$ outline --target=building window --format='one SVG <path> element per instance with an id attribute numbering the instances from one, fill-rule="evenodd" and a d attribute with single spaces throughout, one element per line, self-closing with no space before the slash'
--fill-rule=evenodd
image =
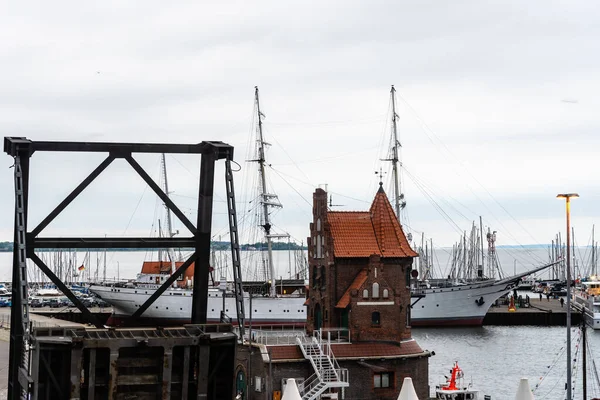
<path id="1" fill-rule="evenodd" d="M 389 293 L 388 289 L 384 289 L 383 291 L 383 295 L 382 295 L 384 299 L 387 299 L 389 297 Z"/>
<path id="2" fill-rule="evenodd" d="M 372 288 L 373 292 L 372 297 L 375 298 L 379 298 L 379 285 L 376 281 L 374 284 L 373 282 Z"/>
<path id="3" fill-rule="evenodd" d="M 363 298 L 366 299 L 369 297 L 369 293 L 367 289 L 364 289 L 363 292 Z"/>
<path id="4" fill-rule="evenodd" d="M 378 311 L 372 313 L 372 325 L 375 326 L 379 326 L 381 323 L 380 316 L 380 312 L 376 312 Z"/>
<path id="5" fill-rule="evenodd" d="M 374 387 L 375 388 L 390 388 L 391 386 L 391 382 L 393 382 L 393 372 L 384 372 L 380 373 L 375 373 L 373 377 Z"/>
<path id="6" fill-rule="evenodd" d="M 320 218 L 318 218 L 316 224 L 316 229 L 319 233 L 321 230 L 321 222 Z"/>
<path id="7" fill-rule="evenodd" d="M 316 254 L 317 252 L 316 258 L 323 258 L 323 254 L 322 250 L 323 250 L 322 240 L 322 236 L 318 234 L 317 239 L 317 249 Z"/>

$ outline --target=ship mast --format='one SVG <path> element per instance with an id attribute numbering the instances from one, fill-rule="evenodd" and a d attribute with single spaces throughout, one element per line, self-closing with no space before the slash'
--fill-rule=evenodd
<path id="1" fill-rule="evenodd" d="M 161 158 L 161 168 L 163 177 L 165 194 L 168 198 L 169 195 L 168 182 L 167 178 L 166 161 L 165 155 L 166 154 L 162 153 Z M 168 206 L 165 203 L 165 207 L 167 212 L 167 229 L 168 237 L 172 238 L 175 234 L 172 229 L 172 225 L 171 212 Z M 175 273 L 176 269 L 175 256 L 173 248 L 169 248 L 168 251 L 171 263 L 171 274 Z"/>
<path id="2" fill-rule="evenodd" d="M 269 291 L 270 296 L 275 297 L 276 293 L 276 278 L 273 261 L 272 252 L 272 239 L 277 238 L 290 237 L 286 234 L 272 234 L 269 209 L 270 207 L 281 208 L 282 206 L 279 201 L 277 195 L 267 193 L 265 165 L 265 146 L 269 144 L 264 141 L 262 127 L 262 119 L 263 115 L 260 110 L 259 93 L 258 87 L 255 87 L 255 99 L 257 115 L 257 132 L 258 138 L 257 142 L 258 146 L 257 157 L 256 161 L 259 165 L 260 185 L 261 219 L 262 225 L 267 243 L 267 258 L 266 262 L 268 267 L 269 279 L 270 284 Z"/>
<path id="3" fill-rule="evenodd" d="M 394 206 L 397 219 L 401 224 L 400 211 L 406 206 L 406 202 L 404 199 L 404 195 L 401 190 L 401 185 L 398 167 L 402 165 L 399 159 L 399 148 L 401 145 L 398 139 L 397 130 L 397 120 L 399 117 L 396 111 L 396 91 L 393 85 L 391 87 L 392 119 L 392 133 L 393 137 L 392 158 L 387 160 L 392 162 L 394 186 Z"/>

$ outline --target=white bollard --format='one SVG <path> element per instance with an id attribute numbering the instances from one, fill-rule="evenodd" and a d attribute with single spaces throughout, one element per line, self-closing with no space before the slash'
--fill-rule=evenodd
<path id="1" fill-rule="evenodd" d="M 414 386 L 410 377 L 406 377 L 403 382 L 402 387 L 397 400 L 419 400 L 415 391 Z"/>
<path id="2" fill-rule="evenodd" d="M 528 380 L 527 378 L 521 378 L 516 395 L 515 400 L 534 400 L 534 397 L 529 385 Z"/>
<path id="3" fill-rule="evenodd" d="M 281 400 L 301 400 L 301 398 L 295 379 L 291 378 L 289 378 L 286 382 L 286 387 Z"/>

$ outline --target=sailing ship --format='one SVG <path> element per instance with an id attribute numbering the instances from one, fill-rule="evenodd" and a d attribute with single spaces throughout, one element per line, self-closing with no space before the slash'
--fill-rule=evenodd
<path id="1" fill-rule="evenodd" d="M 260 226 L 263 230 L 266 250 L 257 252 L 252 251 L 248 253 L 260 253 L 262 260 L 261 264 L 266 267 L 267 279 L 258 286 L 267 285 L 267 293 L 255 294 L 249 288 L 257 286 L 246 282 L 244 296 L 244 309 L 250 310 L 250 317 L 253 325 L 285 326 L 290 327 L 304 326 L 306 318 L 304 283 L 283 290 L 278 295 L 275 269 L 273 259 L 273 239 L 290 238 L 288 234 L 279 234 L 273 232 L 270 216 L 272 209 L 282 207 L 276 195 L 267 192 L 265 164 L 265 142 L 262 129 L 262 121 L 263 115 L 260 110 L 259 91 L 255 87 L 255 105 L 257 122 L 256 159 L 252 160 L 258 164 L 259 182 Z M 128 323 L 130 317 L 169 277 L 183 263 L 176 260 L 174 249 L 168 249 L 168 262 L 145 262 L 135 280 L 126 283 L 94 284 L 89 290 L 113 306 L 113 315 L 109 321 L 109 325 L 119 325 Z M 135 324 L 154 324 L 171 325 L 187 323 L 191 320 L 194 265 L 192 264 L 174 286 L 165 291 L 142 315 Z M 207 322 L 235 322 L 236 300 L 232 284 L 222 280 L 217 287 L 208 287 Z M 165 158 L 163 153 L 162 158 L 162 170 L 165 194 L 169 194 L 167 179 Z M 173 236 L 170 212 L 167 207 L 167 235 Z M 283 286 L 283 279 L 279 283 Z"/>
<path id="2" fill-rule="evenodd" d="M 428 257 L 428 252 L 419 251 L 419 266 L 413 266 L 413 273 L 422 278 L 418 280 L 416 278 L 411 285 L 412 302 L 411 307 L 411 326 L 447 326 L 482 325 L 485 316 L 492 305 L 500 298 L 518 287 L 521 280 L 525 277 L 547 268 L 552 264 L 542 266 L 523 273 L 508 277 L 495 279 L 493 274 L 498 267 L 491 261 L 495 261 L 495 253 L 489 253 L 489 273 L 491 277 L 487 279 L 483 273 L 483 265 L 475 260 L 469 269 L 476 274 L 475 279 L 458 280 L 460 273 L 453 272 L 450 280 L 445 280 L 443 287 L 433 287 L 428 283 L 431 276 L 431 261 L 432 257 Z M 407 206 L 400 179 L 400 169 L 402 165 L 400 158 L 400 151 L 401 145 L 398 138 L 397 121 L 399 117 L 396 111 L 396 91 L 393 85 L 390 90 L 392 139 L 391 156 L 384 160 L 392 162 L 393 194 L 394 210 L 401 226 L 401 211 Z M 492 246 L 488 252 L 495 251 L 495 232 L 488 231 L 487 240 Z M 466 233 L 464 253 L 466 262 Z M 411 238 L 410 232 L 407 236 L 410 242 Z M 467 265 L 465 261 L 464 278 Z M 478 255 L 479 251 L 472 254 Z"/>

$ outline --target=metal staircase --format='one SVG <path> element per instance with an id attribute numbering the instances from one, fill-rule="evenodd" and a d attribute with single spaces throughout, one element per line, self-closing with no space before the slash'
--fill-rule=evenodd
<path id="1" fill-rule="evenodd" d="M 237 318 L 240 335 L 243 341 L 245 330 L 245 315 L 243 294 L 242 281 L 240 258 L 240 251 L 238 231 L 233 176 L 230 159 L 226 159 L 226 188 L 228 208 L 230 240 L 232 252 L 232 258 L 234 277 L 234 290 L 236 302 L 236 306 Z"/>
<path id="2" fill-rule="evenodd" d="M 330 339 L 325 342 L 322 339 L 322 333 L 321 330 L 314 332 L 313 337 L 299 337 L 295 340 L 300 347 L 304 357 L 310 361 L 316 373 L 304 381 L 304 388 L 300 393 L 303 400 L 312 400 L 316 399 L 327 390 L 331 388 L 337 388 L 348 387 L 347 371 L 340 368 L 331 350 Z"/>

